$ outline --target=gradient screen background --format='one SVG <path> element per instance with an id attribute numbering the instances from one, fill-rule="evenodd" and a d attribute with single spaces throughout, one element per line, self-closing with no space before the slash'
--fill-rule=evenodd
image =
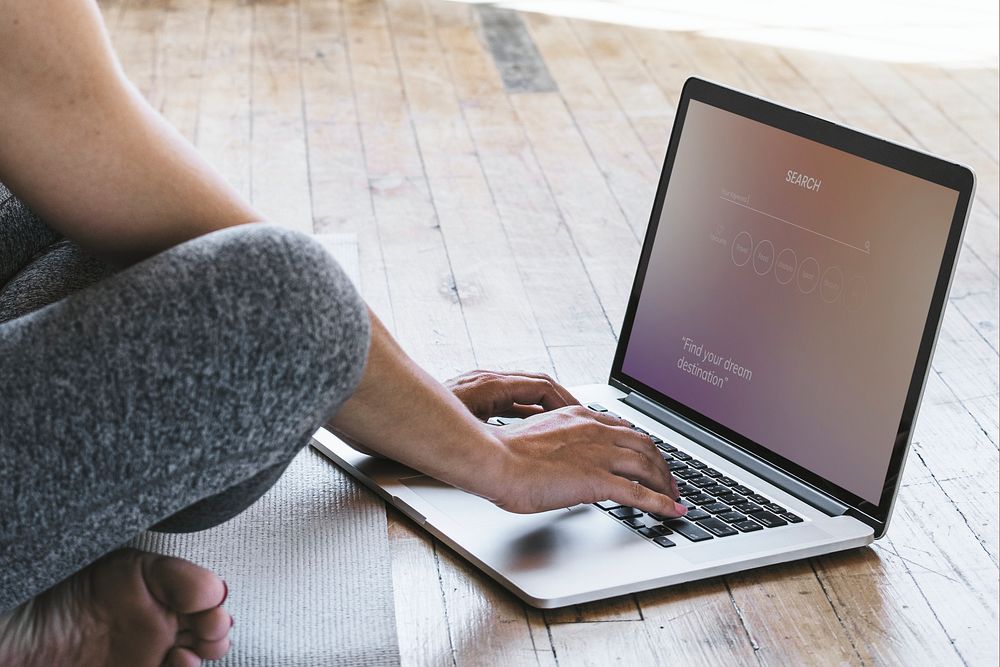
<path id="1" fill-rule="evenodd" d="M 691 99 L 688 108 L 622 366 L 622 372 L 875 505 L 879 501 L 959 192 Z M 813 190 L 787 181 L 790 170 L 820 181 Z"/>

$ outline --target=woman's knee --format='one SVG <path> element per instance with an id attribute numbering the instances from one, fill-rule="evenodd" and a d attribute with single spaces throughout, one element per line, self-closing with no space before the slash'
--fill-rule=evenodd
<path id="1" fill-rule="evenodd" d="M 283 390 L 292 390 L 302 398 L 311 394 L 318 410 L 328 416 L 348 398 L 360 380 L 368 350 L 370 326 L 367 308 L 350 280 L 335 260 L 313 237 L 272 225 L 258 224 L 234 228 L 211 235 L 215 265 L 214 278 L 217 289 L 233 294 L 234 316 L 244 322 L 250 339 L 267 351 L 267 362 Z"/>

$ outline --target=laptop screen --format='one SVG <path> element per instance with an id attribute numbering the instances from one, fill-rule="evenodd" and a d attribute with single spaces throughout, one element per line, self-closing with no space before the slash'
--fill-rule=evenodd
<path id="1" fill-rule="evenodd" d="M 693 99 L 687 110 L 645 269 L 621 365 L 621 372 L 777 455 L 875 505 L 879 505 L 960 192 Z"/>

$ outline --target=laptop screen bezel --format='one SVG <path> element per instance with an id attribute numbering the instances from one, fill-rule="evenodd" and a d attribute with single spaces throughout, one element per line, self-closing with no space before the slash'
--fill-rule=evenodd
<path id="1" fill-rule="evenodd" d="M 676 413 L 717 437 L 832 497 L 850 508 L 850 513 L 876 529 L 876 536 L 881 536 L 888 521 L 904 461 L 958 252 L 974 187 L 974 175 L 968 168 L 735 90 L 693 77 L 686 81 L 676 113 L 667 152 L 618 342 L 610 377 L 610 384 L 626 391 L 635 392 Z M 771 451 L 764 446 L 713 420 L 625 373 L 622 369 L 642 288 L 688 108 L 692 99 L 940 185 L 958 192 L 958 198 L 934 288 L 879 502 L 872 503 Z"/>

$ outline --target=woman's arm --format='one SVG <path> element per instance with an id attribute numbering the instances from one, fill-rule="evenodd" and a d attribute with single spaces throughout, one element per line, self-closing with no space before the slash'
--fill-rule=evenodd
<path id="1" fill-rule="evenodd" d="M 488 499 L 513 512 L 533 512 L 607 499 L 675 517 L 687 511 L 672 500 L 678 495 L 668 468 L 650 439 L 631 429 L 624 421 L 575 405 L 532 416 L 519 424 L 498 428 L 488 426 L 462 405 L 458 398 L 424 372 L 403 351 L 372 313 L 372 341 L 366 366 L 359 387 L 331 421 L 329 426 L 372 451 Z"/>
<path id="2" fill-rule="evenodd" d="M 146 101 L 125 76 L 114 55 L 97 6 L 93 0 L 36 0 L 5 3 L 0 14 L 0 180 L 59 232 L 93 252 L 119 264 L 127 264 L 197 236 L 223 227 L 262 220 L 249 204 Z"/>

